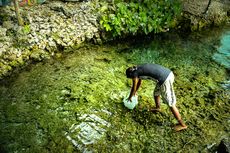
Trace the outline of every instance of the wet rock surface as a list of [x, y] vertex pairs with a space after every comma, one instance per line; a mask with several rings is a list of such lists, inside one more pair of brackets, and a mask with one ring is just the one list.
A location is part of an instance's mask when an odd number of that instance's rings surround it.
[[[93, 111], [93, 114], [78, 114], [78, 120], [81, 121], [80, 124], [76, 125], [76, 124], [71, 125], [71, 126], [68, 132], [65, 133], [66, 137], [76, 148], [82, 152], [93, 152], [93, 151], [88, 149], [87, 146], [87, 145], [94, 144], [104, 136], [105, 136], [107, 129], [109, 128], [111, 124], [106, 121], [107, 120], [101, 118], [94, 113], [97, 113], [98, 111]], [[106, 111], [108, 110], [99, 110], [99, 112], [106, 114], [106, 116], [109, 116], [113, 113]]]

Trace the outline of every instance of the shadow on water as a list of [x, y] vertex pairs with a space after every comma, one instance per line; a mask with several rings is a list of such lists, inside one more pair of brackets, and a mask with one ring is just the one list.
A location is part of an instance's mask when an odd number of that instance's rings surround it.
[[[229, 91], [222, 88], [221, 83], [228, 79], [228, 73], [224, 67], [213, 60], [212, 56], [221, 45], [221, 35], [227, 32], [230, 28], [220, 28], [204, 32], [191, 34], [187, 38], [181, 37], [175, 33], [169, 33], [157, 36], [150, 36], [146, 38], [136, 38], [123, 42], [112, 42], [103, 46], [89, 45], [77, 50], [74, 50], [67, 54], [61, 53], [54, 59], [33, 65], [13, 78], [2, 80], [0, 87], [0, 151], [7, 152], [82, 152], [90, 151], [101, 152], [214, 152], [222, 138], [229, 137], [230, 125], [230, 116]], [[172, 128], [176, 122], [166, 105], [162, 104], [162, 113], [154, 114], [149, 111], [154, 105], [152, 94], [155, 83], [148, 81], [144, 81], [139, 93], [138, 106], [133, 110], [126, 109], [121, 101], [129, 93], [131, 81], [126, 78], [124, 73], [127, 67], [132, 65], [146, 62], [157, 63], [172, 69], [176, 76], [175, 85], [175, 90], [177, 98], [177, 104], [182, 116], [189, 128], [185, 131], [175, 133]]]

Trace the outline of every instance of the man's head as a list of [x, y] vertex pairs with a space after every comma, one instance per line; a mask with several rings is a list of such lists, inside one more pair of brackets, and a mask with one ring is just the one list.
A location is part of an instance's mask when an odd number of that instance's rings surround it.
[[137, 67], [135, 66], [131, 67], [130, 67], [126, 70], [126, 74], [127, 78], [134, 78], [135, 76], [135, 72], [137, 71]]

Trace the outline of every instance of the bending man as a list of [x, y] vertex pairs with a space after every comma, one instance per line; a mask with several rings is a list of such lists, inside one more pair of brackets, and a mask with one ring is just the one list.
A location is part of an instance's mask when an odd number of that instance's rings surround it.
[[169, 106], [171, 111], [178, 122], [178, 125], [175, 126], [175, 130], [178, 131], [182, 130], [187, 128], [187, 127], [181, 118], [180, 114], [176, 106], [176, 98], [173, 87], [174, 77], [174, 76], [173, 72], [169, 69], [157, 64], [141, 64], [143, 65], [139, 65], [131, 67], [130, 67], [126, 70], [126, 74], [127, 78], [131, 78], [133, 80], [133, 84], [131, 90], [128, 100], [131, 101], [132, 96], [136, 95], [136, 93], [140, 86], [142, 80], [149, 79], [153, 80], [157, 82], [156, 88], [154, 90], [154, 98], [156, 106], [157, 107], [151, 111], [157, 112], [160, 111], [160, 94], [162, 97], [164, 102], [167, 102], [168, 106]]

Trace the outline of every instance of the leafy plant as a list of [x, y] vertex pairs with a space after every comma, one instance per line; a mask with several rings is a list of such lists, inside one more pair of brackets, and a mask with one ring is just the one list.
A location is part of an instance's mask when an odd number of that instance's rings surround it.
[[135, 0], [125, 1], [118, 1], [111, 3], [107, 3], [107, 5], [103, 5], [100, 10], [101, 16], [100, 20], [100, 24], [105, 31], [111, 32], [114, 37], [119, 36], [127, 35], [131, 34], [134, 35], [138, 33], [142, 33], [147, 34], [151, 32], [157, 33], [166, 31], [171, 27], [175, 26], [177, 16], [180, 15], [181, 10], [181, 6], [179, 0], [141, 0], [143, 1]]
[[24, 34], [26, 34], [30, 33], [31, 30], [30, 25], [25, 25], [22, 30]]

